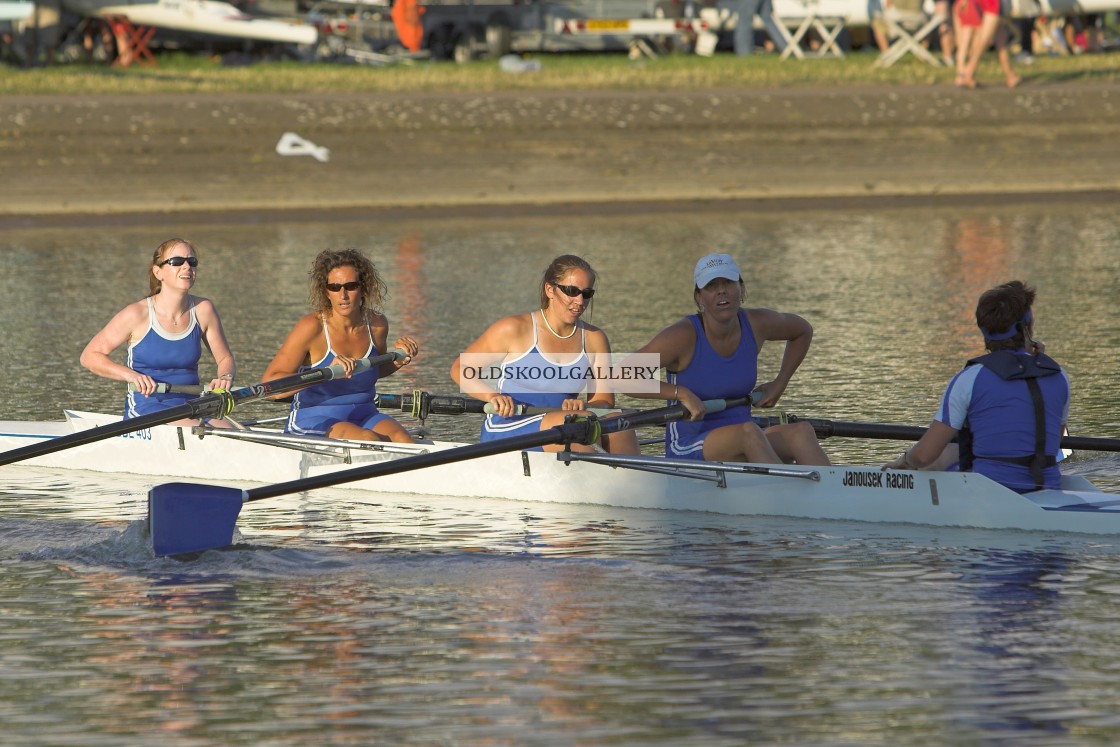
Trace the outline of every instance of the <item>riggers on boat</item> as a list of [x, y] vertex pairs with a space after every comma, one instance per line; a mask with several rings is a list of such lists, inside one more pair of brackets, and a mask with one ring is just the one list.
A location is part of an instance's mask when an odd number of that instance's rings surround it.
[[[502, 498], [516, 500], [805, 518], [1098, 534], [1120, 534], [1120, 496], [1102, 492], [1081, 476], [1064, 476], [1062, 489], [1020, 495], [978, 474], [880, 470], [878, 465], [811, 467], [673, 461], [660, 457], [519, 450], [470, 458], [404, 471], [332, 486], [330, 490], [346, 490], [349, 501], [380, 493]], [[412, 445], [348, 441], [290, 436], [271, 428], [225, 429], [161, 425], [31, 458], [25, 464], [54, 468], [137, 474], [169, 479], [201, 480], [211, 484], [269, 484], [326, 476], [345, 470], [456, 449], [463, 450], [475, 445], [428, 440]], [[0, 449], [9, 450], [120, 421], [114, 416], [67, 410], [63, 422], [0, 421]]]

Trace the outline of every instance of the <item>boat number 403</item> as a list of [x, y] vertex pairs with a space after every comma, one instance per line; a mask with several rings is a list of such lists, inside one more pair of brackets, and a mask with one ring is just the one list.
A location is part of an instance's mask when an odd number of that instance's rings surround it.
[[129, 439], [137, 439], [151, 441], [152, 439], [152, 433], [151, 429], [142, 429], [140, 430], [124, 434], [119, 437]]
[[843, 486], [849, 487], [896, 489], [912, 490], [915, 488], [914, 475], [887, 471], [871, 470], [864, 471], [845, 471], [842, 481]]

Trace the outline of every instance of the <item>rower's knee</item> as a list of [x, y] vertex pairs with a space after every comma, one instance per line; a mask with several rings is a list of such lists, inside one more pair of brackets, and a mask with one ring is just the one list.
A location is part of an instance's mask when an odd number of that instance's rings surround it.
[[348, 422], [337, 422], [327, 431], [326, 435], [331, 438], [348, 440], [367, 441], [380, 440], [377, 435], [370, 431]]
[[748, 421], [740, 424], [740, 435], [745, 443], [758, 443], [766, 440], [766, 434], [754, 421]]
[[769, 427], [764, 431], [774, 451], [783, 462], [802, 464], [829, 465], [830, 461], [817, 440], [815, 430], [810, 423], [802, 421], [791, 423], [785, 423]]
[[615, 454], [636, 455], [640, 453], [640, 447], [636, 432], [632, 430], [628, 430], [610, 434], [604, 437], [603, 447], [610, 453]]
[[741, 442], [740, 448], [743, 458], [750, 462], [757, 463], [780, 463], [781, 460], [769, 440], [766, 433], [754, 421], [748, 421], [741, 424], [739, 430]]
[[389, 420], [376, 424], [372, 432], [374, 438], [384, 441], [388, 441], [396, 443], [406, 443], [410, 444], [415, 442], [411, 435], [401, 424], [394, 420]]
[[810, 423], [803, 421], [793, 422], [785, 425], [796, 438], [811, 440], [815, 443], [817, 439], [815, 430]]

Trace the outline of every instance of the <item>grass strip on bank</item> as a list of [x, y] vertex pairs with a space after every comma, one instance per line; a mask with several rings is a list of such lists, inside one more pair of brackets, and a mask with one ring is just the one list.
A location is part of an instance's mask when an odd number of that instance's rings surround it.
[[[177, 54], [160, 55], [157, 65], [121, 68], [99, 65], [60, 65], [27, 69], [0, 66], [0, 95], [225, 93], [262, 93], [387, 92], [476, 93], [525, 90], [611, 91], [757, 87], [764, 88], [952, 85], [953, 71], [943, 67], [936, 68], [909, 57], [886, 70], [874, 66], [876, 54], [852, 53], [843, 58], [781, 60], [775, 55], [759, 55], [745, 60], [726, 53], [707, 58], [693, 55], [668, 55], [655, 59], [632, 60], [622, 54], [587, 55], [575, 54], [535, 55], [542, 67], [538, 72], [504, 73], [494, 59], [463, 64], [423, 61], [380, 66], [285, 61], [226, 67], [220, 58]], [[1120, 80], [1120, 54], [1110, 53], [1059, 57], [1035, 57], [1033, 64], [1016, 66], [1027, 86], [1059, 82]], [[980, 80], [999, 87], [1003, 78], [993, 55], [987, 56], [978, 74]]]

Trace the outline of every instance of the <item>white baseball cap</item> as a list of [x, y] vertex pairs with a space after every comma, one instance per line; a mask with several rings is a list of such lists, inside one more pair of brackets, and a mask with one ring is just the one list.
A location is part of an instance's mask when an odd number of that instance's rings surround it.
[[742, 278], [738, 265], [730, 255], [722, 253], [714, 253], [701, 258], [695, 266], [694, 275], [695, 287], [703, 288], [716, 278], [723, 278], [734, 281], [738, 281]]

